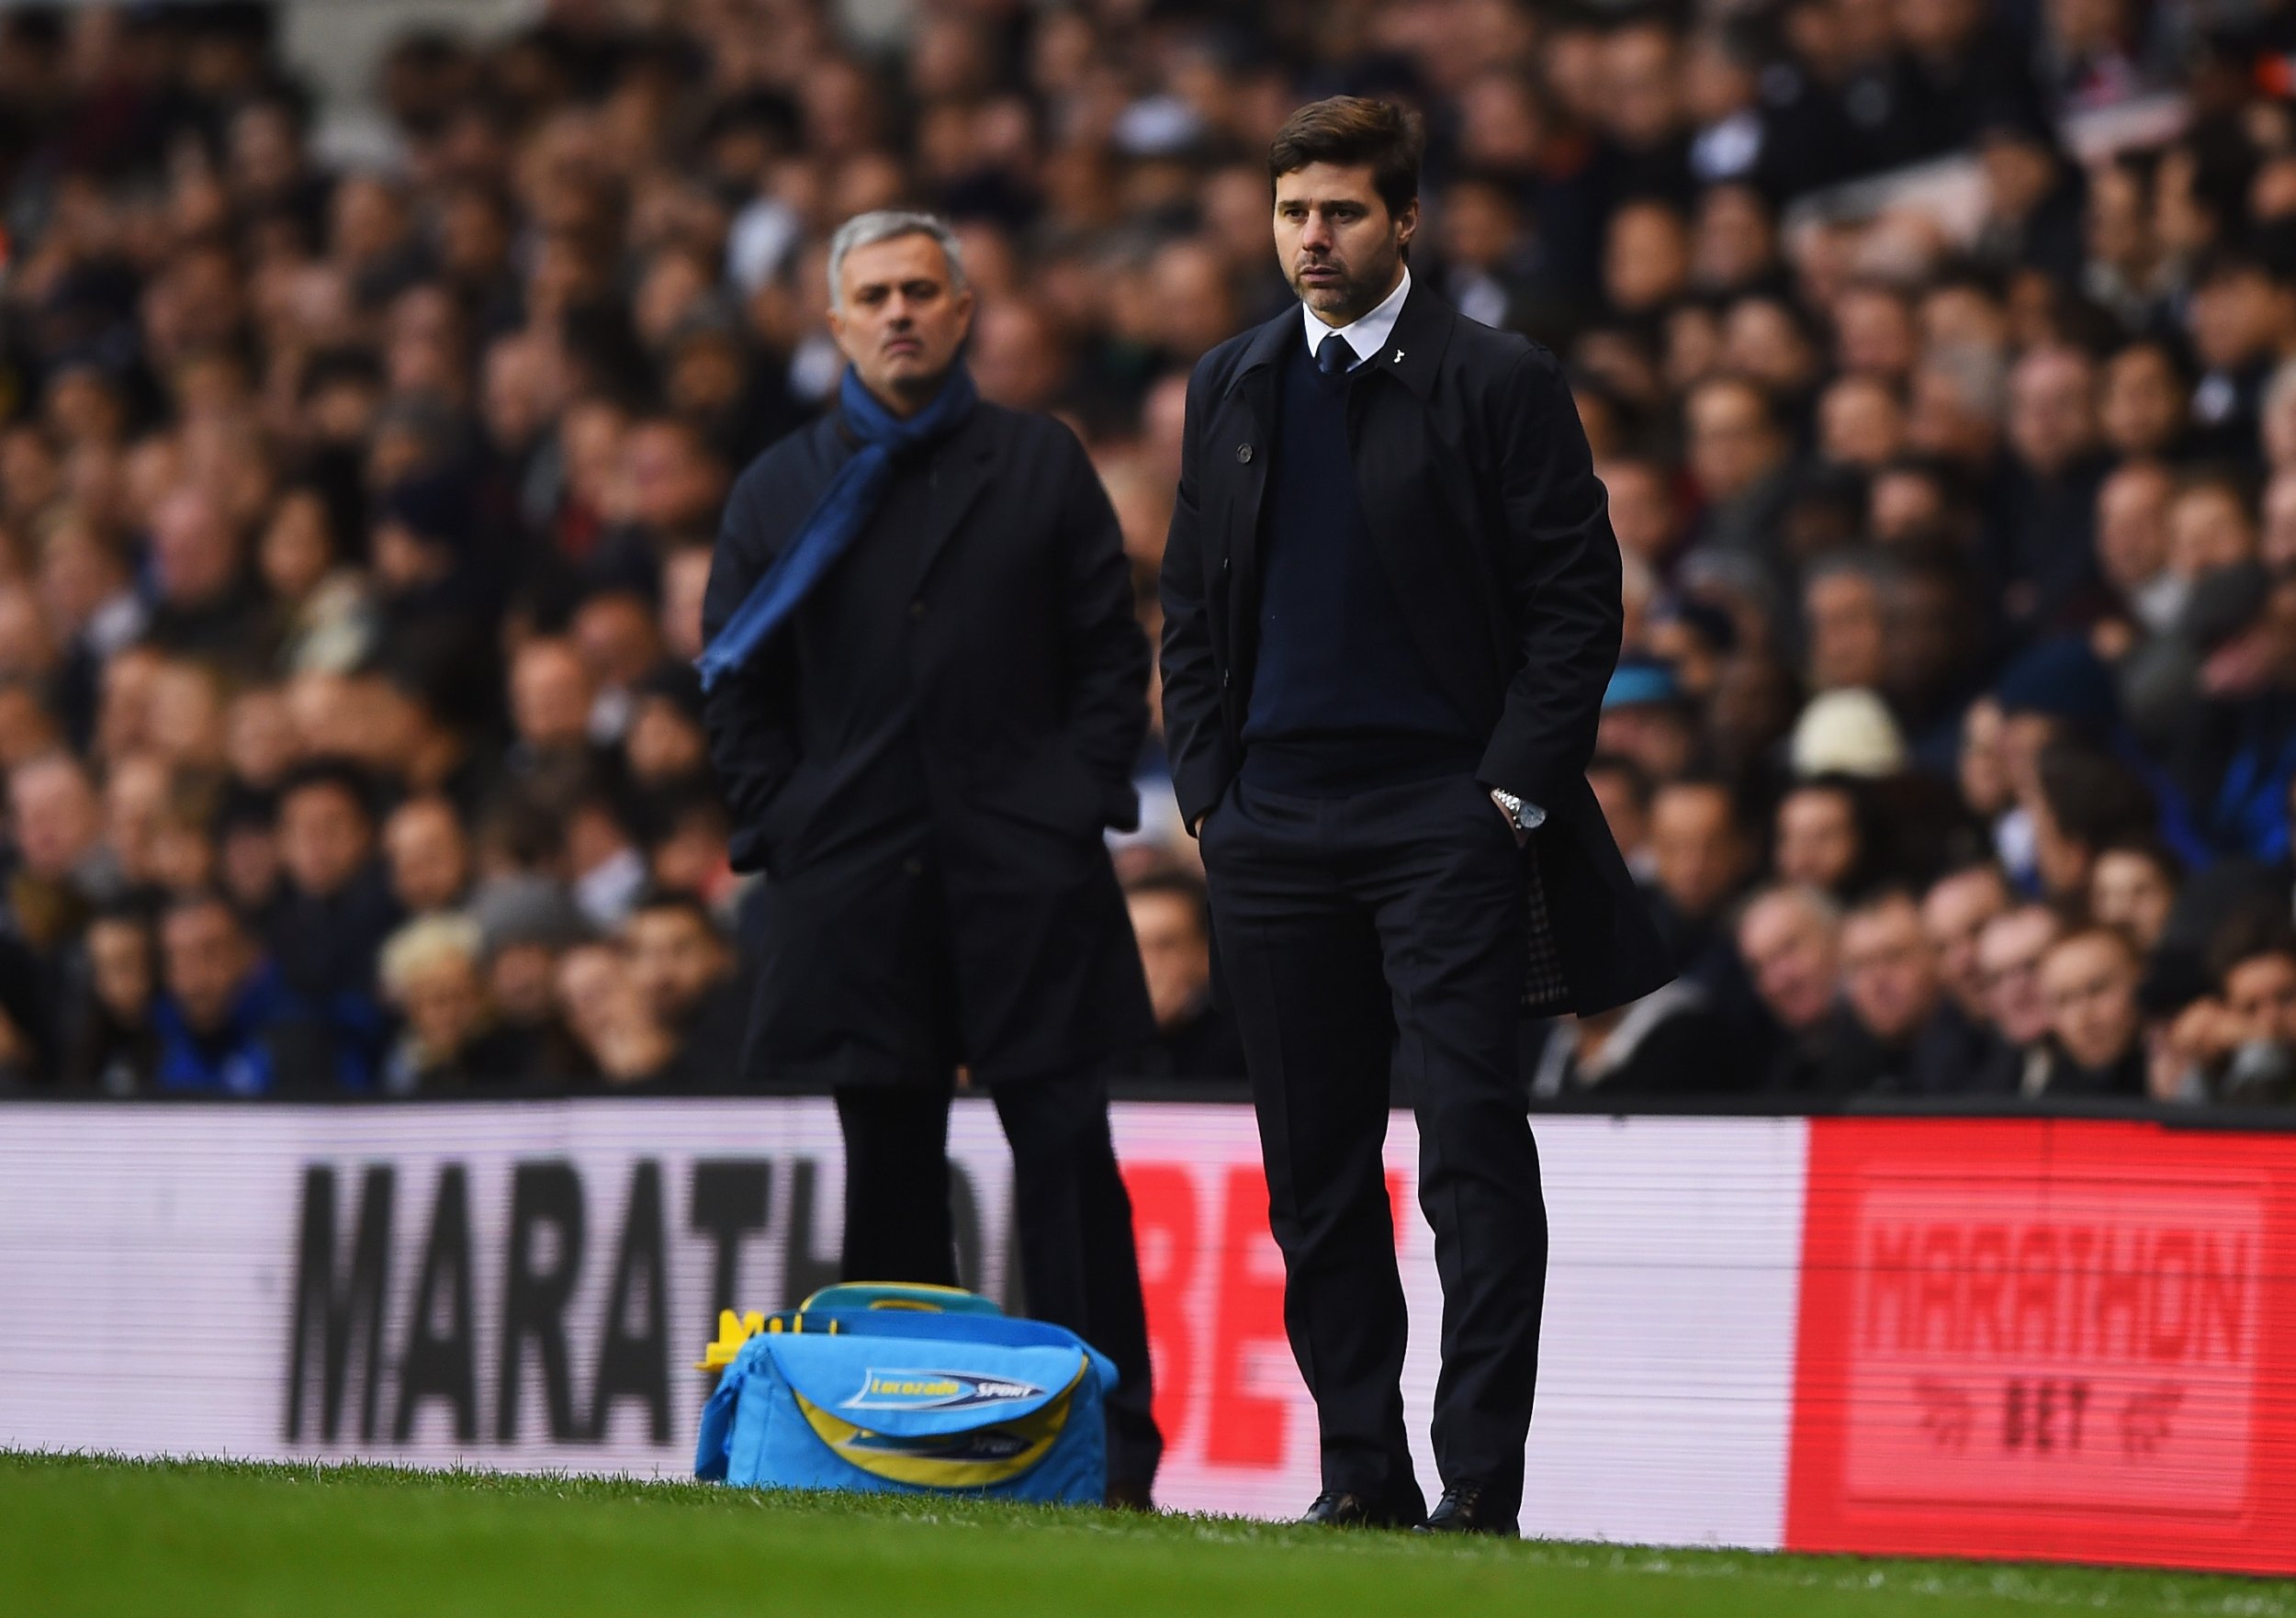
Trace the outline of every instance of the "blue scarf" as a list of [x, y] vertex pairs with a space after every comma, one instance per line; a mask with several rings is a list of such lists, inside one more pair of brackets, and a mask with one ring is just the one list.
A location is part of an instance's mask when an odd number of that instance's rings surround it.
[[929, 405], [910, 419], [898, 418], [866, 388], [850, 365], [844, 373], [838, 395], [845, 425], [861, 442], [861, 448], [841, 466], [800, 525], [695, 663], [705, 692], [742, 665], [786, 622], [875, 512], [889, 484], [896, 461], [905, 454], [937, 442], [962, 425], [977, 401], [977, 390], [962, 360]]

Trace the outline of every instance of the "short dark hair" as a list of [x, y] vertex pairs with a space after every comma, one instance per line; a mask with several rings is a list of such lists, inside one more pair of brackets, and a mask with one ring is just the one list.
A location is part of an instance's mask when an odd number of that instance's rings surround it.
[[2164, 877], [2172, 888], [2181, 886], [2185, 873], [2184, 862], [2155, 831], [2131, 829], [2111, 836], [2095, 850], [2098, 857], [2117, 853], [2133, 855], [2147, 861]]
[[2121, 927], [2101, 922], [2087, 921], [2070, 925], [2044, 949], [2043, 959], [2070, 945], [2094, 938], [2108, 940], [2130, 964], [2141, 969], [2144, 963], [2144, 952], [2129, 934]]
[[682, 914], [693, 919], [714, 938], [723, 941], [723, 934], [706, 902], [690, 888], [651, 884], [640, 893], [630, 913], [633, 918], [640, 914], [669, 912]]
[[2043, 746], [2036, 761], [2040, 795], [2065, 837], [2087, 847], [2092, 854], [2117, 841], [2154, 831], [2157, 821], [2157, 805], [2144, 782], [2111, 755], [2076, 742], [2059, 740]]
[[1734, 783], [1720, 774], [1707, 770], [1694, 768], [1667, 780], [1650, 782], [1649, 801], [1654, 811], [1660, 797], [1685, 792], [1710, 793], [1721, 798], [1728, 809], [1729, 824], [1734, 832], [1743, 832], [1749, 810], [1743, 794]]
[[236, 931], [244, 937], [253, 938], [253, 930], [246, 915], [229, 894], [219, 888], [209, 885], [201, 885], [174, 891], [167, 895], [159, 911], [162, 922], [180, 915], [214, 907], [223, 912]]
[[2007, 874], [1998, 861], [1991, 857], [1983, 857], [1949, 863], [1927, 882], [1918, 896], [1924, 900], [1945, 883], [1971, 877], [1985, 877], [2000, 887], [2007, 902], [2001, 915], [2017, 908], [2017, 896]]
[[2221, 993], [2233, 971], [2250, 961], [2268, 956], [2282, 956], [2296, 960], [2296, 932], [2286, 918], [2259, 905], [2239, 909], [2218, 927], [2208, 941], [2204, 963], [2209, 982]]
[[1845, 910], [1845, 920], [1885, 909], [1903, 905], [1919, 913], [1921, 907], [1921, 897], [1908, 883], [1894, 879], [1884, 879], [1858, 891]]
[[334, 756], [324, 756], [302, 761], [292, 768], [276, 790], [276, 802], [282, 809], [289, 798], [312, 788], [333, 789], [348, 798], [365, 820], [372, 825], [377, 816], [376, 794], [371, 777], [356, 761]]
[[1287, 119], [1271, 144], [1268, 160], [1271, 186], [1282, 176], [1317, 163], [1372, 167], [1374, 187], [1391, 214], [1398, 214], [1418, 197], [1421, 164], [1425, 144], [1424, 121], [1416, 112], [1393, 102], [1341, 95], [1302, 106]]

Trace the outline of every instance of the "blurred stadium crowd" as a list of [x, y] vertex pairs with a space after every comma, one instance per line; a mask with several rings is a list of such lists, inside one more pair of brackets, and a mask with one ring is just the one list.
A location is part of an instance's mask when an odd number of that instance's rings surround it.
[[[1339, 90], [1403, 97], [1427, 111], [1431, 156], [1414, 268], [1477, 320], [1525, 331], [1565, 356], [1625, 552], [1628, 650], [1606, 703], [1596, 788], [1680, 954], [1682, 982], [1625, 1012], [1525, 1033], [1536, 1095], [1964, 1095], [2296, 1099], [2296, 10], [2260, 0], [1719, 0], [1631, 9], [1485, 0], [922, 0], [897, 50], [861, 49], [817, 0], [567, 0], [507, 37], [406, 36], [376, 65], [396, 159], [328, 165], [260, 6], [14, 7], [0, 15], [0, 766], [7, 774], [0, 1072], [32, 1090], [449, 1093], [571, 1084], [703, 1090], [739, 1084], [744, 895], [706, 765], [692, 663], [719, 504], [736, 471], [832, 392], [841, 363], [822, 322], [825, 241], [842, 218], [897, 202], [947, 212], [982, 299], [970, 359], [987, 398], [1064, 413], [1089, 446], [1120, 515], [1149, 634], [1189, 366], [1205, 349], [1289, 300], [1269, 247], [1266, 139], [1297, 103]], [[1174, 1078], [1233, 1076], [1241, 1060], [1210, 996], [1200, 892], [1154, 747], [1140, 767], [1148, 828], [1118, 845], [1165, 1039], [1142, 1069]], [[1955, 156], [1944, 186], [1841, 185]]]

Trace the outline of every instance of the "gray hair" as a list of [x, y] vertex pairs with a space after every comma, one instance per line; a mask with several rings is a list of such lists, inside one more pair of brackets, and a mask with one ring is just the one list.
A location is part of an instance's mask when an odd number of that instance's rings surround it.
[[1790, 904], [1806, 916], [1818, 921], [1830, 932], [1837, 933], [1844, 918], [1844, 906], [1829, 893], [1812, 884], [1779, 880], [1762, 887], [1746, 900], [1738, 911], [1737, 928], [1740, 928], [1755, 911], [1776, 904]]
[[910, 235], [929, 236], [941, 249], [948, 264], [952, 290], [962, 290], [967, 285], [960, 243], [948, 221], [936, 215], [920, 211], [882, 209], [861, 213], [842, 223], [829, 243], [827, 274], [831, 309], [842, 309], [841, 270], [847, 257], [852, 250]]
[[454, 961], [476, 967], [482, 956], [482, 934], [478, 923], [458, 913], [420, 916], [405, 924], [389, 936], [379, 953], [377, 975], [387, 995], [395, 1001], [403, 997], [413, 979], [423, 972]]

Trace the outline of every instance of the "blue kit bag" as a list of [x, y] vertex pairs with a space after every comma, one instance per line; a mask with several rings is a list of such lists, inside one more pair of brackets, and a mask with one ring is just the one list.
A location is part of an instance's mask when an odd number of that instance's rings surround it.
[[[1105, 1396], [1116, 1380], [1113, 1364], [1070, 1331], [1043, 1322], [1004, 1317], [976, 1295], [901, 1287], [848, 1287], [816, 1295], [801, 1310], [751, 1322], [747, 1335], [728, 1318], [729, 1335], [738, 1342], [703, 1413], [695, 1461], [696, 1477], [738, 1485], [868, 1492], [957, 1493], [1045, 1502], [1100, 1503], [1106, 1493]], [[724, 1357], [726, 1337], [710, 1360]]]

